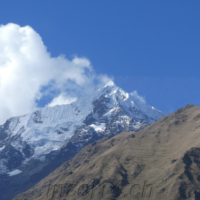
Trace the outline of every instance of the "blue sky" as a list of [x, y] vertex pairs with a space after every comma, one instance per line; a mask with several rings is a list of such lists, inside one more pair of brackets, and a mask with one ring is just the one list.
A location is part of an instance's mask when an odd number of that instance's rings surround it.
[[114, 79], [116, 84], [129, 92], [137, 90], [140, 95], [144, 96], [148, 104], [152, 105], [167, 114], [174, 111], [179, 108], [184, 106], [188, 103], [192, 103], [200, 106], [200, 94], [199, 90], [200, 78], [200, 0], [195, 0], [191, 1], [181, 0], [150, 1], [144, 0], [140, 1], [130, 0], [93, 0], [62, 0], [56, 1], [48, 0], [36, 0], [32, 1], [22, 0], [8, 0], [0, 2], [0, 23], [5, 25], [11, 22], [21, 26], [30, 25], [41, 37], [46, 47], [53, 57], [63, 54], [70, 60], [75, 55], [88, 58], [97, 74], [106, 74]]

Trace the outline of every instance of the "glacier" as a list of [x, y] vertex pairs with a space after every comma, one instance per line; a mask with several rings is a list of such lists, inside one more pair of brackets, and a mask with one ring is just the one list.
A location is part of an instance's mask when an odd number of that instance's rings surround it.
[[[84, 124], [85, 119], [93, 110], [94, 105], [91, 103], [100, 98], [99, 97], [107, 99], [106, 106], [106, 110], [101, 117], [97, 111], [93, 113], [92, 117], [97, 119], [100, 117], [109, 119], [122, 107], [127, 114], [120, 119], [127, 122], [125, 123], [130, 123], [130, 117], [137, 118], [138, 122], [135, 126], [138, 130], [141, 124], [139, 121], [147, 119], [149, 124], [161, 118], [164, 114], [160, 111], [146, 104], [143, 98], [138, 95], [136, 91], [130, 94], [118, 87], [111, 81], [92, 95], [86, 96], [88, 95], [83, 96], [73, 103], [64, 105], [59, 105], [52, 107], [44, 107], [26, 115], [9, 119], [9, 127], [7, 131], [8, 135], [6, 139], [11, 141], [11, 145], [18, 150], [22, 151], [21, 143], [25, 142], [34, 148], [34, 154], [28, 159], [42, 157], [52, 151], [57, 150], [67, 142], [73, 135], [77, 127], [79, 127]], [[105, 130], [105, 123], [101, 123], [97, 124], [89, 124], [97, 131]], [[0, 149], [1, 151], [6, 146], [1, 144]]]
[[[77, 129], [82, 129], [79, 132], [79, 136], [83, 135], [91, 129], [106, 136], [109, 132], [105, 130], [109, 123], [113, 118], [114, 115], [116, 119], [113, 124], [116, 126], [122, 126], [122, 124], [128, 126], [132, 123], [132, 131], [138, 130], [143, 127], [144, 121], [148, 124], [153, 123], [165, 115], [160, 111], [151, 106], [147, 105], [144, 99], [135, 92], [129, 93], [118, 87], [111, 81], [100, 89], [96, 91], [91, 95], [85, 95], [79, 98], [77, 101], [70, 104], [63, 105], [59, 105], [52, 107], [46, 107], [35, 110], [31, 113], [22, 116], [10, 118], [5, 124], [0, 126], [0, 136], [3, 129], [6, 136], [0, 143], [0, 155], [5, 150], [5, 146], [9, 143], [12, 147], [21, 153], [23, 158], [23, 163], [27, 163], [29, 160], [34, 159], [44, 160], [46, 155], [53, 151], [57, 151], [71, 139]], [[33, 150], [30, 156], [25, 156], [23, 150], [25, 144]], [[4, 166], [1, 166], [2, 172], [6, 172]], [[123, 114], [119, 116], [117, 115], [123, 111]], [[120, 130], [124, 131], [123, 126]], [[81, 147], [81, 143], [77, 146]], [[10, 173], [7, 169], [6, 173]]]

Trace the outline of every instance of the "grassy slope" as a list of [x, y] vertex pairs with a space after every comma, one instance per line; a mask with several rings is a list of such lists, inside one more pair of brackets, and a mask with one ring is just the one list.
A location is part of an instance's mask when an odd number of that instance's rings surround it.
[[[138, 193], [140, 198], [145, 179], [147, 184], [153, 184], [151, 199], [160, 199], [165, 200], [181, 198], [194, 199], [198, 197], [198, 177], [200, 173], [199, 164], [200, 150], [197, 148], [190, 150], [193, 147], [200, 147], [200, 107], [188, 105], [187, 106], [163, 118], [138, 132], [132, 133], [124, 132], [110, 139], [105, 138], [93, 144], [91, 144], [82, 149], [73, 159], [68, 161], [28, 191], [17, 196], [14, 200], [25, 200], [70, 199], [102, 199], [106, 200], [119, 199], [138, 199], [132, 196]], [[90, 188], [94, 184], [93, 179], [96, 179], [94, 190], [89, 189], [88, 194], [84, 196], [86, 190], [80, 188], [81, 184], [88, 184]], [[67, 188], [73, 187], [75, 185], [74, 189], [75, 193], [72, 191], [66, 196]], [[118, 190], [116, 186], [111, 193], [112, 187], [119, 181]], [[132, 194], [130, 194], [130, 189], [135, 184], [140, 184], [132, 189]], [[146, 188], [146, 197], [147, 197], [151, 187]], [[54, 189], [55, 184], [63, 184], [58, 187]], [[105, 184], [100, 185], [105, 180], [107, 180]], [[52, 185], [49, 187], [50, 180]]]

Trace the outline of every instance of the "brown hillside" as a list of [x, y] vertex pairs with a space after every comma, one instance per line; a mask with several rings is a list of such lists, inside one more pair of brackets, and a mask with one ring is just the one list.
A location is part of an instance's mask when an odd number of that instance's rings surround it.
[[17, 196], [15, 200], [54, 200], [97, 199], [111, 200], [115, 199], [119, 200], [140, 199], [156, 199], [160, 200], [181, 199], [200, 199], [200, 107], [192, 105], [188, 105], [165, 117], [143, 129], [137, 132], [132, 133], [124, 132], [112, 138], [105, 138], [84, 148], [72, 159], [68, 161], [28, 191]]

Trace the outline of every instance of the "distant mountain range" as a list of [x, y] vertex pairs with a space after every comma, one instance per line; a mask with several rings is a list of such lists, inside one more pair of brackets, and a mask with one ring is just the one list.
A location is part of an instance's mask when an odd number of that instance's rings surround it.
[[200, 107], [192, 105], [188, 105], [165, 117], [137, 132], [124, 132], [111, 138], [107, 137], [88, 145], [76, 154], [74, 158], [66, 162], [28, 191], [17, 196], [13, 200], [55, 200], [59, 199], [84, 200], [88, 199], [121, 200], [137, 199], [148, 200], [200, 200]]
[[6, 121], [6, 123], [0, 126], [0, 199], [7, 200], [11, 199], [16, 195], [29, 189], [66, 161], [74, 157], [81, 149], [87, 145], [105, 137], [109, 138], [124, 131], [130, 132], [137, 131], [158, 120], [165, 115], [153, 107], [146, 104], [143, 98], [139, 96], [136, 92], [128, 93], [116, 86], [113, 82], [110, 82], [102, 88], [96, 91], [92, 94], [83, 96], [76, 101], [70, 104], [42, 108], [26, 115], [11, 118]]

